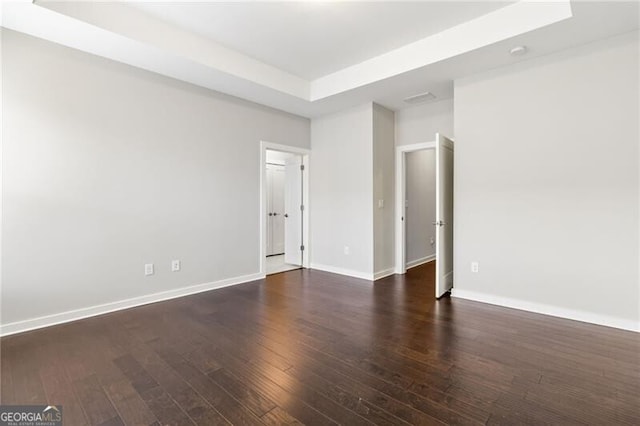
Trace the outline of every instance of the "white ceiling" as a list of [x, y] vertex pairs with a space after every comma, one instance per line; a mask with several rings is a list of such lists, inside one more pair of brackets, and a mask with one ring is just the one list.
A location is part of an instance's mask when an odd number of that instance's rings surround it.
[[207, 3], [145, 2], [131, 4], [136, 8], [164, 21], [208, 38], [229, 48], [303, 78], [310, 80], [326, 75], [403, 46], [488, 13], [514, 2], [498, 1], [454, 1], [404, 2], [308, 2], [223, 2]]
[[[440, 100], [453, 97], [453, 80], [497, 67], [546, 55], [565, 49], [639, 29], [640, 2], [555, 0], [545, 1], [520, 1], [506, 6], [493, 2], [458, 3], [454, 2], [398, 3], [327, 3], [305, 2], [268, 4], [252, 2], [237, 4], [133, 4], [129, 2], [66, 1], [62, 2], [15, 0], [2, 3], [1, 26], [180, 80], [303, 116], [314, 117], [366, 102], [375, 102], [394, 110], [408, 106], [402, 99], [429, 90]], [[512, 58], [507, 52], [514, 45], [527, 45], [529, 54]], [[171, 18], [158, 19], [159, 14], [171, 13]]]

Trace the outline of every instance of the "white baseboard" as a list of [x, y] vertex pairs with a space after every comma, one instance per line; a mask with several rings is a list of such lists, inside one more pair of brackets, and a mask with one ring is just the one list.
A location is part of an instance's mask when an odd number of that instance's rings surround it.
[[423, 264], [428, 263], [436, 259], [436, 256], [437, 255], [433, 254], [422, 258], [407, 262], [406, 266], [406, 270]]
[[373, 274], [342, 268], [319, 264], [315, 263], [311, 263], [310, 268], [313, 269], [347, 276], [367, 280], [372, 281], [375, 279]]
[[253, 281], [265, 278], [264, 274], [257, 273], [228, 279], [186, 287], [104, 304], [55, 314], [21, 321], [0, 325], [0, 336], [5, 336], [51, 326], [121, 310], [148, 304], [167, 300], [203, 292]]
[[480, 302], [505, 307], [547, 315], [567, 319], [610, 327], [636, 332], [640, 332], [640, 322], [582, 311], [567, 309], [550, 305], [543, 304], [481, 293], [465, 290], [461, 290], [454, 287], [451, 293], [452, 297]]
[[377, 272], [372, 274], [353, 270], [325, 265], [313, 263], [309, 266], [313, 269], [347, 276], [366, 280], [371, 281], [375, 281], [386, 277], [395, 274], [395, 268], [393, 267], [383, 270]]
[[373, 275], [373, 281], [378, 280], [395, 274], [395, 269], [396, 268], [393, 267], [377, 272], [376, 271]]

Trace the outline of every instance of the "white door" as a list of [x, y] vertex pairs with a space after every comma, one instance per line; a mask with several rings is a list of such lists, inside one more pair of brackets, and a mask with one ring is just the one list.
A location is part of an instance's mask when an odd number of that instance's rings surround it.
[[436, 254], [436, 298], [441, 297], [453, 287], [453, 210], [454, 146], [453, 141], [437, 133], [436, 138]]
[[302, 164], [300, 156], [293, 156], [285, 161], [285, 167], [285, 220], [285, 263], [295, 265], [302, 265], [302, 248], [303, 244], [302, 237], [302, 202], [303, 198], [302, 189]]
[[274, 172], [271, 165], [266, 165], [266, 198], [267, 218], [266, 222], [267, 226], [266, 247], [266, 257], [274, 254], [272, 239], [273, 230], [272, 229], [272, 218], [273, 206], [272, 208], [273, 176]]
[[285, 216], [284, 218], [285, 208], [284, 200], [285, 190], [284, 184], [285, 176], [284, 167], [280, 166], [274, 166], [272, 184], [272, 190], [271, 209], [272, 215], [271, 220], [272, 224], [271, 229], [272, 227], [272, 254], [279, 255], [285, 253]]

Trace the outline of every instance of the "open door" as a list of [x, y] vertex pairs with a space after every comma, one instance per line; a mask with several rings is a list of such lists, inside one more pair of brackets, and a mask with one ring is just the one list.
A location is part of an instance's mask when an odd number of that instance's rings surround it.
[[454, 146], [453, 141], [437, 133], [436, 138], [436, 219], [435, 225], [436, 229], [436, 298], [440, 298], [453, 287], [453, 201], [454, 169]]
[[285, 263], [293, 265], [302, 265], [302, 253], [303, 249], [302, 232], [303, 225], [302, 218], [302, 206], [303, 202], [302, 185], [302, 161], [301, 157], [296, 155], [286, 160], [285, 165]]

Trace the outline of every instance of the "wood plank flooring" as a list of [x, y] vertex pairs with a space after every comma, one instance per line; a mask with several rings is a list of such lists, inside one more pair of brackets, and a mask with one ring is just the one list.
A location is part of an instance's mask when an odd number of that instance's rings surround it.
[[434, 300], [433, 292], [434, 263], [412, 269], [404, 276], [395, 276], [373, 283], [317, 271], [299, 270], [275, 275], [263, 280], [119, 312], [1, 339], [1, 404], [62, 404], [66, 425], [136, 425], [299, 424], [322, 425], [553, 424], [640, 425], [640, 339], [638, 334], [455, 299]]

